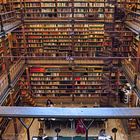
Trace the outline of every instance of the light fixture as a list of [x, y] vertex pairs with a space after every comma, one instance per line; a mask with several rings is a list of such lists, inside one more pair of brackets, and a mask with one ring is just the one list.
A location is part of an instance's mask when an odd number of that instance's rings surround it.
[[72, 56], [68, 56], [67, 55], [66, 60], [71, 61], [75, 60], [74, 59]]
[[131, 56], [129, 56], [128, 59], [129, 62], [131, 62]]
[[139, 42], [140, 39], [140, 37], [139, 33], [136, 37], [136, 38]]

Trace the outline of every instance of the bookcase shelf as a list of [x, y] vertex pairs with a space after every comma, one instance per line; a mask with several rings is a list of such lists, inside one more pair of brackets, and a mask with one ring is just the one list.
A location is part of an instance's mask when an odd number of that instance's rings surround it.
[[[19, 75], [17, 74], [21, 73], [21, 69], [22, 69], [25, 62], [20, 63], [18, 60], [17, 55], [20, 56], [21, 54], [17, 48], [19, 48], [18, 43], [18, 41], [17, 41], [14, 33], [13, 32], [16, 28], [21, 27], [22, 24], [21, 19], [21, 14], [20, 11], [14, 10], [13, 9], [13, 8], [9, 2], [10, 1], [5, 1], [5, 3], [2, 3], [2, 7], [0, 15], [0, 54], [0, 74], [1, 78], [0, 89], [0, 97], [1, 101], [6, 95], [4, 95], [8, 90], [9, 92], [9, 87], [16, 85], [12, 83], [14, 82], [18, 82], [14, 80], [19, 78]], [[18, 11], [20, 14], [17, 14]]]
[[[31, 87], [33, 91], [34, 95], [34, 97], [44, 97], [44, 96], [48, 97], [61, 96], [65, 97], [70, 96], [71, 98], [74, 94], [75, 97], [80, 96], [80, 97], [84, 96], [88, 97], [95, 96], [99, 96], [102, 91], [102, 89], [105, 85], [102, 80], [102, 74], [103, 72], [102, 67], [105, 65], [102, 63], [102, 59], [101, 61], [97, 60], [98, 64], [95, 60], [93, 61], [89, 61], [89, 63], [93, 62], [91, 66], [87, 65], [88, 61], [82, 62], [80, 60], [74, 61], [74, 65], [73, 66], [61, 63], [61, 59], [58, 62], [59, 65], [56, 66], [56, 63], [50, 65], [50, 63], [40, 67], [39, 66], [30, 64], [30, 79]], [[42, 61], [41, 59], [40, 62]]]
[[[33, 91], [35, 97], [48, 96], [48, 97], [61, 96], [80, 96], [78, 97], [86, 96], [88, 97], [97, 95], [98, 97], [102, 96], [103, 89], [106, 88], [106, 82], [103, 78], [103, 76], [109, 74], [111, 70], [108, 67], [111, 65], [115, 65], [117, 68], [117, 62], [112, 60], [108, 66], [107, 66], [106, 62], [110, 60], [103, 59], [97, 60], [93, 57], [107, 57], [112, 56], [112, 51], [115, 55], [119, 49], [119, 53], [125, 52], [126, 56], [130, 51], [130, 43], [127, 43], [132, 41], [132, 36], [129, 30], [122, 30], [125, 32], [118, 36], [124, 36], [121, 40], [123, 43], [120, 48], [116, 47], [112, 48], [113, 44], [111, 34], [114, 30], [113, 28], [115, 7], [114, 0], [110, 1], [106, 0], [54, 0], [27, 0], [25, 1], [15, 0], [11, 2], [16, 10], [21, 9], [15, 13], [20, 16], [20, 10], [23, 17], [21, 19], [24, 24], [12, 32], [14, 36], [15, 36], [19, 46], [15, 46], [11, 47], [12, 52], [21, 51], [21, 52], [27, 49], [27, 66], [29, 66], [29, 73], [31, 88]], [[113, 73], [110, 78], [110, 87], [114, 89], [115, 81]], [[116, 30], [120, 31], [121, 20], [116, 20]], [[18, 74], [18, 65], [25, 65], [21, 61], [13, 71]], [[14, 79], [15, 75], [10, 71], [11, 78]], [[118, 3], [121, 8], [121, 5], [124, 1], [123, 0]], [[23, 34], [25, 37], [23, 40]], [[108, 68], [106, 71], [105, 68]], [[38, 71], [38, 69], [42, 71]]]

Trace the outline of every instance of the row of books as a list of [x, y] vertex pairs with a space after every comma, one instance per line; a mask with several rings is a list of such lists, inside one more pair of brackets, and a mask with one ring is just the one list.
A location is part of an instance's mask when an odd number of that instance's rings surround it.
[[[37, 14], [38, 13], [28, 14], [30, 13], [25, 14], [25, 20], [30, 19], [28, 18], [32, 18], [32, 21], [35, 17], [36, 19], [43, 18], [41, 19], [45, 18], [43, 19], [48, 18], [54, 18], [54, 21], [56, 17], [59, 18], [64, 18], [64, 19], [67, 18], [74, 18], [72, 17], [77, 18], [77, 19], [74, 20], [78, 20], [79, 17], [79, 21], [80, 19], [83, 20], [81, 19], [85, 18], [89, 19], [87, 18], [91, 19], [89, 18], [96, 20], [100, 20], [98, 19], [104, 20], [104, 14], [99, 14], [101, 13], [95, 14], [93, 14], [90, 18], [90, 15], [86, 13], [79, 13], [81, 12], [74, 14], [60, 13], [61, 14], [57, 13], [58, 14], [53, 13]], [[113, 14], [105, 14], [106, 17], [108, 17], [108, 21], [110, 21], [112, 18], [113, 20], [112, 15]], [[61, 19], [59, 19], [61, 20], [63, 20]]]
[[[26, 27], [29, 29], [27, 30], [26, 31], [28, 39], [28, 45], [31, 49], [31, 47], [35, 48], [39, 47], [39, 49], [37, 53], [43, 52], [47, 54], [46, 55], [54, 57], [59, 56], [57, 55], [68, 56], [69, 54], [70, 53], [66, 51], [69, 49], [73, 49], [71, 47], [65, 48], [63, 47], [68, 46], [69, 46], [73, 45], [66, 42], [71, 42], [72, 44], [71, 35], [73, 35], [72, 28], [72, 24], [49, 24], [51, 25], [45, 24], [32, 24]], [[82, 50], [82, 46], [85, 47], [90, 44], [85, 42], [102, 42], [104, 40], [101, 38], [105, 37], [101, 34], [104, 34], [103, 30], [104, 24], [79, 24], [81, 23], [73, 25], [75, 29], [74, 36], [75, 34], [74, 41], [77, 42], [75, 45], [75, 51], [80, 51], [78, 50], [85, 51], [87, 50], [84, 47]], [[38, 34], [34, 32], [39, 32], [37, 31], [42, 31], [43, 38], [41, 41], [41, 36], [38, 36]], [[90, 50], [95, 51], [97, 50], [93, 48], [95, 47], [90, 46], [89, 46]], [[44, 30], [51, 31], [49, 34], [48, 36], [46, 31], [45, 33]], [[96, 44], [99, 48], [99, 45], [103, 46], [102, 45], [101, 43], [99, 44], [100, 43]], [[36, 34], [36, 36], [33, 36], [29, 34]], [[98, 38], [96, 39], [92, 39], [93, 37]], [[43, 50], [40, 49], [40, 47], [43, 47]], [[78, 53], [82, 56], [85, 54], [83, 54]], [[53, 35], [52, 31], [55, 30]], [[99, 36], [93, 36], [97, 34]], [[92, 54], [91, 56], [95, 55], [96, 54]], [[87, 30], [88, 32], [86, 33], [85, 31]], [[89, 39], [87, 38], [91, 38], [91, 40], [91, 41]], [[65, 30], [67, 31], [69, 32], [65, 32]], [[27, 32], [32, 31], [29, 33]], [[69, 39], [69, 40], [67, 39], [68, 37]], [[62, 41], [63, 43], [63, 44], [61, 43]], [[78, 43], [79, 41], [81, 43]], [[47, 50], [47, 51], [44, 50], [48, 49]], [[62, 51], [64, 51], [63, 52], [59, 52]], [[84, 55], [87, 56], [87, 54]], [[56, 32], [57, 30], [57, 34]], [[34, 39], [35, 37], [35, 41]], [[44, 39], [45, 37], [45, 41]], [[39, 33], [40, 35], [40, 32]], [[39, 39], [36, 39], [37, 38]], [[84, 40], [85, 39], [87, 40]], [[32, 44], [33, 43], [35, 44]], [[64, 52], [65, 51], [65, 54]]]
[[[47, 86], [52, 85], [56, 86], [59, 85], [72, 85], [73, 83], [73, 81], [72, 80], [68, 81], [69, 80], [66, 80], [62, 81], [31, 81], [31, 85], [42, 85], [43, 86], [44, 85], [46, 86], [49, 85]], [[100, 81], [95, 82], [97, 81], [74, 81], [74, 85], [76, 86], [77, 85], [84, 85], [88, 86], [93, 85], [98, 85], [102, 83], [102, 81], [98, 82]]]
[[[26, 0], [26, 2], [71, 2], [71, 0], [56, 0], [58, 1], [54, 0]], [[90, 2], [103, 2], [107, 0], [105, 0], [90, 0]], [[76, 2], [83, 2], [81, 1], [85, 2], [89, 2], [89, 0], [73, 0]], [[13, 2], [20, 2], [20, 0], [13, 0]], [[7, 0], [2, 0], [5, 2], [7, 2]]]
[[56, 66], [52, 66], [38, 67], [30, 68], [30, 73], [31, 73], [38, 72], [36, 73], [41, 72], [58, 72], [62, 73], [67, 72], [72, 72], [72, 70], [75, 70], [75, 72], [82, 72], [80, 73], [84, 72], [88, 72], [86, 71], [91, 72], [93, 72], [95, 70], [101, 70], [101, 67], [97, 65], [96, 66], [84, 67], [78, 67], [74, 66], [74, 67], [69, 66], [68, 68], [68, 66], [66, 67], [67, 66], [62, 67]]
[[[72, 74], [72, 73], [67, 74], [69, 73], [66, 74], [62, 73], [64, 74], [56, 73], [34, 73], [29, 76], [33, 77], [31, 76], [36, 77], [40, 77], [47, 76], [55, 78], [53, 77], [58, 76], [64, 77], [65, 78], [63, 79], [68, 78], [73, 75]], [[74, 75], [77, 76], [81, 75], [84, 76], [80, 79], [90, 79], [91, 76], [94, 76], [92, 77], [96, 76], [100, 76], [100, 75], [97, 70], [95, 73], [87, 73], [87, 75], [85, 75], [81, 73], [78, 73]], [[99, 71], [100, 73], [103, 71]], [[51, 79], [51, 78], [50, 77], [50, 79]]]
[[[50, 90], [54, 89], [57, 90], [72, 89], [73, 87], [73, 85], [72, 84], [66, 85], [67, 84], [63, 85], [65, 84], [61, 85], [62, 84], [58, 85], [52, 84], [53, 85], [49, 85], [45, 84], [47, 85], [38, 84], [34, 84], [30, 86], [32, 86], [32, 89], [38, 89], [42, 90], [45, 89], [49, 90], [50, 88]], [[96, 90], [94, 89], [102, 89], [103, 86], [105, 86], [105, 84], [95, 84], [91, 85], [74, 85], [75, 90], [86, 89], [92, 90], [92, 89]], [[112, 85], [113, 87], [113, 84]]]
[[[93, 94], [97, 94], [98, 93], [98, 95], [101, 91], [100, 89], [97, 93], [97, 91], [93, 90], [76, 90], [72, 91], [68, 90], [70, 91], [64, 90], [33, 90], [33, 91], [35, 94], [35, 96], [39, 96], [40, 93], [41, 94], [45, 94], [46, 97], [48, 93], [49, 94], [52, 96], [54, 95], [52, 94], [61, 94], [59, 95], [63, 96], [63, 94], [70, 93], [68, 94], [74, 93], [78, 93], [82, 96], [83, 96], [86, 94], [87, 94], [90, 96], [92, 95], [89, 95], [89, 93]], [[80, 94], [83, 93], [84, 95], [82, 95]], [[41, 96], [43, 95], [40, 95]]]
[[[58, 45], [71, 45], [69, 44], [73, 41], [71, 40], [64, 40], [58, 39], [60, 40], [55, 40], [53, 41], [52, 39], [48, 40], [36, 39], [32, 39], [28, 40], [28, 43], [44, 43], [44, 45], [53, 45], [51, 46]], [[93, 40], [91, 35], [89, 40], [89, 38], [85, 38], [79, 39], [81, 38], [75, 38], [74, 41], [77, 42], [85, 43], [90, 42], [88, 43], [97, 42], [102, 42], [105, 40], [102, 38], [94, 38]], [[125, 43], [127, 43], [126, 41]]]
[[[56, 23], [54, 24], [48, 24], [50, 25], [46, 24], [34, 24], [26, 26], [28, 28], [35, 29], [33, 28], [37, 29], [35, 28], [39, 28], [50, 29], [48, 28], [53, 29], [57, 28], [60, 29], [66, 29], [64, 28], [68, 29], [72, 27], [72, 24], [68, 23], [62, 24], [63, 23], [59, 24], [61, 23]], [[97, 23], [99, 24], [95, 23], [91, 23], [87, 24], [88, 23], [84, 24], [78, 23], [79, 24], [75, 23], [74, 26], [76, 28], [81, 28], [79, 29], [85, 28], [89, 29], [90, 28], [95, 28], [100, 29], [101, 27], [101, 30], [104, 26], [104, 24]]]
[[[69, 80], [73, 80], [73, 78], [71, 77], [60, 77], [62, 76], [58, 77], [43, 77], [44, 75], [41, 77], [37, 76], [39, 77], [32, 76], [31, 74], [31, 79], [30, 77], [31, 81], [58, 81]], [[74, 77], [74, 80], [80, 81], [78, 80], [82, 81], [86, 81], [86, 80], [91, 81], [94, 80], [92, 81], [97, 80], [102, 80], [102, 78], [100, 77], [79, 77], [81, 78], [77, 77]]]
[[[46, 29], [42, 28], [44, 29], [39, 28], [35, 29], [29, 29], [28, 31], [30, 32], [31, 31], [35, 32], [36, 31], [45, 31], [41, 34], [44, 35], [50, 34], [51, 35], [52, 34], [53, 35], [57, 34], [55, 35], [64, 35], [62, 34], [66, 35], [64, 34], [74, 35], [81, 34], [85, 35], [92, 34], [99, 34], [97, 33], [101, 34], [105, 33], [104, 32], [102, 28], [92, 28], [94, 27], [90, 28], [92, 27], [88, 28], [82, 29], [74, 27], [74, 31], [73, 33], [71, 28], [61, 28], [63, 29], [59, 28], [44, 28]], [[27, 33], [27, 29], [26, 31]], [[63, 32], [65, 33], [62, 33]], [[82, 33], [83, 32], [85, 33]]]
[[30, 8], [35, 7], [46, 7], [50, 8], [55, 7], [60, 8], [58, 7], [62, 8], [65, 7], [63, 8], [68, 7], [68, 8], [75, 7], [73, 8], [77, 7], [86, 8], [101, 7], [101, 8], [105, 7], [105, 6], [104, 2], [97, 3], [91, 2], [86, 2], [88, 3], [84, 2], [73, 2], [73, 5], [72, 2], [65, 2], [61, 3], [63, 2], [58, 3], [60, 2], [53, 3], [55, 2], [50, 3], [52, 2], [46, 3], [42, 2], [38, 3], [40, 2], [36, 3], [31, 3], [33, 2], [29, 3], [30, 2], [26, 3], [25, 1], [25, 7], [32, 7]]

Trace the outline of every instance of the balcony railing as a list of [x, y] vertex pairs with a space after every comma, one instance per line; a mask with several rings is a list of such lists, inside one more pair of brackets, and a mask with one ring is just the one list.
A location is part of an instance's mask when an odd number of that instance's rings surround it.
[[25, 62], [25, 60], [23, 59], [18, 60], [13, 66], [12, 64], [12, 68], [11, 66], [9, 73], [10, 71], [10, 77], [12, 82], [22, 70], [24, 66]]
[[135, 33], [138, 34], [140, 33], [140, 13], [133, 11], [125, 9], [128, 13], [127, 17], [126, 22], [125, 22], [128, 28]]
[[137, 80], [136, 85], [139, 90], [140, 90], [140, 74], [137, 75]]
[[129, 77], [130, 80], [132, 80], [130, 81], [134, 83], [135, 76], [136, 72], [135, 74], [135, 67], [131, 64], [132, 63], [127, 60], [123, 60], [125, 61], [122, 61], [123, 67], [125, 71]]
[[4, 12], [6, 13], [0, 13], [0, 32], [6, 32], [10, 31], [14, 29], [21, 24], [21, 21], [18, 19], [22, 17], [19, 17], [19, 14], [17, 14], [17, 10], [13, 10], [15, 11]]
[[0, 76], [0, 97], [2, 94], [8, 86], [8, 78], [7, 73], [4, 73], [4, 74]]
[[10, 83], [12, 86], [14, 82], [15, 84], [16, 79], [18, 79], [23, 72], [25, 68], [24, 65], [25, 67], [25, 60], [23, 59], [18, 60], [15, 64], [14, 63], [11, 67], [9, 71], [11, 84], [10, 82], [9, 84], [9, 82], [8, 77], [8, 73], [5, 73], [0, 76], [0, 97], [4, 92], [5, 90], [6, 92], [6, 88], [7, 90]]

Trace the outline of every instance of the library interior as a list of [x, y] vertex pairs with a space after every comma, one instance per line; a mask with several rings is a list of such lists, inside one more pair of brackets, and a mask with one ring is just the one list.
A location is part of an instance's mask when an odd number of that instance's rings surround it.
[[140, 140], [140, 115], [139, 111], [140, 103], [140, 0], [0, 0], [0, 140]]

